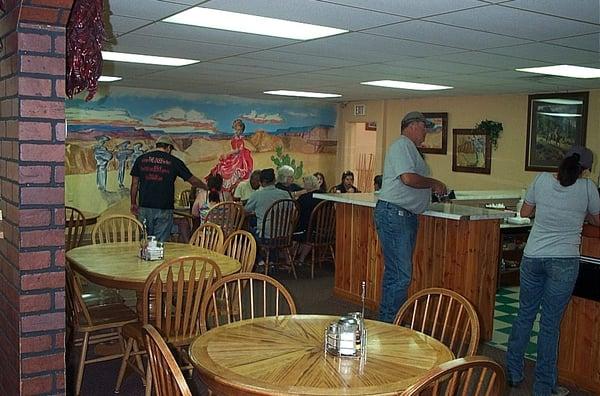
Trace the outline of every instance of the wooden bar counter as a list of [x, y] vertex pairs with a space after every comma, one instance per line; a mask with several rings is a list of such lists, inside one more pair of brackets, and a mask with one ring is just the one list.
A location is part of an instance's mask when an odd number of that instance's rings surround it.
[[[502, 218], [511, 217], [511, 213], [446, 203], [437, 203], [419, 217], [419, 227], [413, 261], [413, 279], [409, 290], [409, 294], [428, 287], [442, 287], [456, 291], [467, 298], [475, 307], [479, 315], [482, 341], [491, 339], [493, 328], [493, 319], [498, 266], [500, 229], [499, 224]], [[373, 213], [377, 197], [371, 193], [355, 194], [314, 194], [314, 197], [339, 202], [336, 206], [336, 264], [334, 293], [338, 296], [354, 302], [360, 302], [361, 281], [366, 280], [367, 284], [366, 306], [373, 310], [377, 309], [380, 299], [383, 270], [383, 258], [374, 224]]]
[[580, 263], [579, 278], [573, 295], [567, 307], [561, 323], [558, 364], [559, 380], [566, 382], [589, 391], [596, 395], [600, 394], [600, 283], [596, 283], [600, 278], [597, 274], [600, 273], [600, 227], [585, 225], [583, 230], [581, 250], [583, 256], [593, 258], [589, 264]]

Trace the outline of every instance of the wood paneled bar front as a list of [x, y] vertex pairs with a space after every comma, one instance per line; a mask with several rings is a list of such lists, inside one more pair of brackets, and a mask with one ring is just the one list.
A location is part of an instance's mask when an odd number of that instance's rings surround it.
[[[561, 323], [558, 364], [559, 380], [572, 384], [596, 394], [600, 394], [600, 303], [597, 291], [600, 286], [592, 280], [588, 283], [597, 290], [591, 294], [596, 295], [596, 299], [577, 295], [582, 294], [577, 288], [566, 309]], [[585, 225], [583, 231], [581, 249], [582, 255], [600, 260], [600, 227]], [[591, 275], [583, 269], [581, 263], [579, 276], [583, 277]], [[600, 267], [600, 263], [591, 264]]]
[[[481, 326], [481, 338], [486, 341], [492, 338], [493, 320], [500, 242], [500, 219], [514, 215], [508, 212], [446, 203], [431, 204], [430, 209], [419, 216], [419, 227], [413, 261], [413, 278], [408, 294], [430, 287], [443, 287], [459, 293], [464, 296], [476, 307]], [[366, 306], [374, 311], [379, 306], [383, 268], [383, 258], [374, 224], [373, 211], [378, 197], [371, 193], [354, 194], [314, 194], [315, 198], [336, 201], [336, 262], [334, 294], [356, 303], [360, 303], [361, 281], [367, 281]]]

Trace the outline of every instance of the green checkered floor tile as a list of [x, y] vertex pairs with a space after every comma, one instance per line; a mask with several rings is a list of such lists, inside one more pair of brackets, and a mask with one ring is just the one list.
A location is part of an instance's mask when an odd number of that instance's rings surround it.
[[[516, 317], [519, 305], [519, 287], [508, 287], [506, 288], [499, 288], [496, 295], [496, 302], [494, 320], [494, 329], [492, 339], [488, 344], [492, 346], [503, 350], [507, 350], [508, 338], [512, 329], [512, 324]], [[537, 355], [536, 352], [537, 340], [539, 329], [539, 314], [534, 323], [529, 345], [527, 346], [525, 356], [527, 358], [535, 360]]]

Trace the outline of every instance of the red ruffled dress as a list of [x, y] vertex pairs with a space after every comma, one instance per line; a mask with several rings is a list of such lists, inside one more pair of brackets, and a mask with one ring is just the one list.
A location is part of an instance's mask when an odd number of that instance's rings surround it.
[[243, 180], [248, 179], [253, 169], [253, 161], [251, 151], [244, 146], [244, 139], [240, 136], [234, 136], [231, 140], [231, 146], [233, 150], [240, 150], [236, 153], [230, 153], [211, 169], [210, 175], [220, 174], [223, 178], [223, 191], [233, 191], [239, 182]]

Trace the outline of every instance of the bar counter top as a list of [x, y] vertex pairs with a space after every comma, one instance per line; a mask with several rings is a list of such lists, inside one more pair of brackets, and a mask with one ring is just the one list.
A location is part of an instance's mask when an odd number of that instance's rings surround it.
[[[445, 218], [455, 220], [479, 220], [502, 219], [515, 216], [515, 212], [507, 212], [499, 210], [479, 208], [475, 207], [450, 203], [431, 203], [429, 209], [422, 214], [426, 216]], [[343, 203], [370, 207], [374, 208], [377, 201], [377, 194], [371, 193], [348, 193], [344, 194], [338, 193], [314, 193], [314, 197], [320, 199]]]

